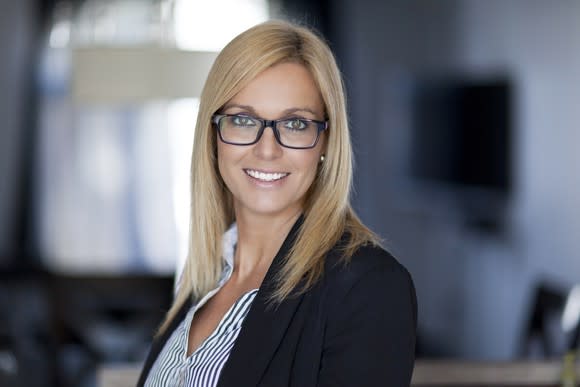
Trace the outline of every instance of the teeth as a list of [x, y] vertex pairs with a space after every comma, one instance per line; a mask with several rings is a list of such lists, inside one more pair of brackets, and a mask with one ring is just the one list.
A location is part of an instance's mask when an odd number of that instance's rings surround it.
[[288, 175], [288, 173], [266, 173], [253, 170], [245, 170], [246, 173], [250, 176], [257, 179], [264, 181], [273, 181], [278, 180]]

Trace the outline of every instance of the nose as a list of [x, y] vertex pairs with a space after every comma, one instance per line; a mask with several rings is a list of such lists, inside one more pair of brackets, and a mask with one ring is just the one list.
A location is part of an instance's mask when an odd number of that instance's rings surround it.
[[265, 160], [274, 159], [280, 156], [283, 152], [282, 147], [277, 141], [274, 133], [274, 129], [270, 126], [265, 127], [261, 137], [258, 142], [254, 146], [254, 152], [256, 156]]

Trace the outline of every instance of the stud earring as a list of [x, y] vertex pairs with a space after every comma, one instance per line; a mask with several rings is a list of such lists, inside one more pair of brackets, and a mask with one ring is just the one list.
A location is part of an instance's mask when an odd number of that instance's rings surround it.
[[321, 163], [324, 162], [325, 158], [325, 155], [324, 154], [320, 156], [320, 161]]

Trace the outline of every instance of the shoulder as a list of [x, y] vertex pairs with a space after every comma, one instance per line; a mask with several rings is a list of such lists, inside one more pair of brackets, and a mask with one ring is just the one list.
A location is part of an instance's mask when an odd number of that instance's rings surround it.
[[380, 246], [368, 244], [359, 247], [351, 257], [344, 258], [342, 254], [342, 250], [337, 246], [329, 251], [326, 258], [325, 267], [325, 274], [330, 279], [341, 282], [344, 285], [353, 284], [364, 279], [371, 279], [377, 277], [384, 280], [388, 279], [392, 280], [407, 281], [412, 285], [412, 279], [407, 269], [391, 254]]
[[390, 253], [379, 246], [368, 244], [358, 248], [349, 259], [343, 259], [340, 248], [334, 248], [328, 253], [325, 264], [325, 271], [322, 281], [327, 294], [333, 300], [337, 300], [335, 307], [346, 301], [366, 298], [371, 299], [377, 304], [392, 304], [394, 299], [407, 304], [416, 313], [416, 296], [412, 277], [406, 268]]

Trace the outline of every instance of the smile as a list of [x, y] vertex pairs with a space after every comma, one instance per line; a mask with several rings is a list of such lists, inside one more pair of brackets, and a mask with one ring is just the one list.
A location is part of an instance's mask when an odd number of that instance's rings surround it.
[[270, 173], [262, 172], [250, 169], [244, 169], [244, 172], [248, 175], [258, 180], [269, 182], [279, 180], [289, 175], [289, 173]]

